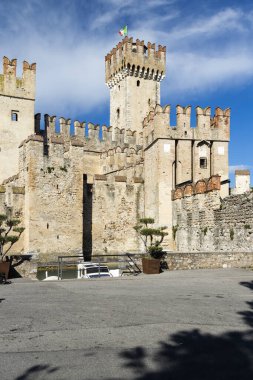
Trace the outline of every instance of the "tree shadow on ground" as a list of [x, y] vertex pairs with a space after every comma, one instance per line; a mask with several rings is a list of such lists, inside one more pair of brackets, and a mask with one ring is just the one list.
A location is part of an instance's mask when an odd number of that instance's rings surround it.
[[15, 378], [15, 380], [37, 380], [41, 379], [42, 380], [50, 378], [53, 379], [54, 377], [52, 374], [56, 372], [59, 368], [60, 367], [52, 367], [48, 365], [41, 364], [39, 365], [35, 365], [28, 369], [21, 375]]
[[[125, 360], [124, 366], [132, 370], [134, 374], [130, 380], [192, 380], [246, 380], [253, 379], [253, 330], [241, 331], [235, 331], [216, 335], [207, 333], [203, 333], [197, 329], [188, 331], [181, 331], [169, 336], [167, 340], [159, 343], [159, 348], [153, 353], [143, 347], [139, 347], [121, 352], [120, 356]], [[253, 327], [253, 311], [244, 311], [239, 313], [248, 326]], [[239, 284], [253, 290], [253, 281], [246, 283], [246, 282]], [[253, 310], [253, 302], [246, 302], [249, 307]]]
[[[250, 310], [239, 312], [239, 313], [242, 317], [245, 323], [252, 328], [253, 328], [253, 301], [250, 301], [245, 303], [249, 306]], [[240, 285], [244, 286], [250, 289], [251, 290], [253, 290], [253, 281], [249, 282], [240, 282]]]

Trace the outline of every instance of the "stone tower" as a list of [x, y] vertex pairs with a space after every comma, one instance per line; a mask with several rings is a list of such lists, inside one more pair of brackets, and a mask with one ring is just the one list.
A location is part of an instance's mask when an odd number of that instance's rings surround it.
[[23, 69], [22, 78], [16, 77], [17, 59], [9, 60], [6, 56], [3, 59], [3, 74], [0, 74], [0, 160], [1, 164], [0, 179], [0, 183], [7, 178], [18, 173], [18, 147], [22, 141], [34, 132], [34, 113], [36, 64], [34, 63], [30, 65], [25, 61], [23, 63]]
[[148, 43], [146, 47], [143, 42], [137, 39], [134, 43], [132, 38], [125, 37], [105, 58], [105, 68], [106, 82], [110, 90], [110, 124], [113, 128], [117, 127], [121, 129], [129, 129], [138, 133], [142, 131], [142, 123], [144, 118], [148, 114], [150, 106], [153, 107], [160, 102], [160, 81], [165, 77], [166, 61], [166, 48], [159, 45], [157, 51], [154, 44]]

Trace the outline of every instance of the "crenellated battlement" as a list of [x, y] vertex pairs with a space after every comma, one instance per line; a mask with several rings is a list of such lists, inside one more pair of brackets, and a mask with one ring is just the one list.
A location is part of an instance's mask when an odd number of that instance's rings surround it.
[[56, 144], [62, 144], [68, 147], [70, 146], [78, 146], [100, 152], [109, 150], [111, 148], [130, 146], [136, 146], [136, 132], [134, 131], [116, 128], [112, 132], [112, 127], [108, 127], [105, 125], [96, 125], [90, 122], [81, 121], [75, 120], [72, 125], [72, 120], [62, 117], [57, 118], [56, 116], [44, 115], [44, 128], [41, 128], [41, 113], [35, 115], [35, 135], [31, 136], [20, 145], [30, 140], [43, 141], [45, 145]]
[[3, 74], [0, 74], [0, 94], [5, 95], [26, 98], [34, 100], [35, 96], [35, 89], [36, 67], [36, 63], [29, 64], [27, 61], [23, 61], [23, 70], [21, 78], [16, 76], [17, 63], [17, 59], [12, 59], [11, 61], [8, 57], [3, 57]]
[[165, 105], [163, 108], [161, 105], [157, 104], [155, 108], [151, 108], [149, 114], [143, 119], [143, 139], [145, 147], [158, 138], [164, 138], [194, 140], [218, 140], [229, 141], [230, 135], [230, 108], [223, 110], [218, 107], [215, 110], [214, 116], [211, 116], [211, 107], [202, 108], [198, 106], [196, 108], [196, 126], [192, 127], [191, 124], [191, 106], [182, 107], [179, 104], [176, 108], [176, 115], [177, 121], [176, 126], [170, 126], [170, 105]]
[[106, 55], [105, 60], [106, 82], [109, 87], [110, 88], [127, 76], [133, 76], [146, 79], [160, 81], [165, 77], [166, 63], [166, 47], [159, 45], [157, 51], [155, 45], [149, 42], [148, 41], [147, 47], [144, 42], [137, 39], [134, 43], [133, 38], [125, 37], [122, 41], [118, 43], [116, 47], [111, 50], [109, 54]]
[[189, 183], [185, 185], [181, 186], [179, 186], [174, 190], [172, 192], [172, 200], [174, 201], [181, 198], [188, 197], [199, 194], [204, 194], [211, 191], [220, 190], [221, 188], [221, 180], [219, 175], [213, 175], [209, 178], [200, 180], [195, 183]]

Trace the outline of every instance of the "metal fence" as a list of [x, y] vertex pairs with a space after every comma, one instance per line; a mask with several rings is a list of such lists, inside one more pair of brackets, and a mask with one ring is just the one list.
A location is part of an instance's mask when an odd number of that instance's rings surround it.
[[[141, 269], [138, 264], [138, 262], [142, 256], [141, 254], [123, 253], [125, 254], [113, 255], [96, 255], [92, 256], [92, 260], [91, 262], [95, 261], [98, 265], [100, 274], [100, 265], [103, 265], [111, 263], [117, 263], [119, 268], [122, 271], [121, 274], [137, 275], [141, 273]], [[63, 256], [58, 256], [58, 280], [62, 280], [63, 274], [63, 265], [76, 265], [85, 262], [90, 262], [84, 260], [83, 255], [73, 255], [75, 256], [68, 255]]]

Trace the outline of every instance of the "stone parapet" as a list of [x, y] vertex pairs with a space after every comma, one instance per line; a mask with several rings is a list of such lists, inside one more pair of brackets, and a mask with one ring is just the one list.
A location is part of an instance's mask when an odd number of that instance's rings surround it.
[[154, 44], [148, 42], [147, 47], [144, 42], [137, 39], [134, 43], [133, 38], [126, 37], [120, 42], [106, 55], [105, 60], [106, 82], [110, 88], [127, 76], [132, 76], [159, 81], [164, 78], [166, 67], [166, 47], [159, 45], [157, 50]]
[[[35, 114], [35, 134], [30, 136], [23, 142], [21, 144], [30, 140], [37, 141], [41, 141], [47, 144], [62, 144], [68, 146], [73, 146], [82, 147], [93, 150], [104, 151], [114, 148], [123, 147], [119, 149], [123, 149], [134, 147], [136, 150], [136, 131], [115, 128], [112, 134], [112, 127], [103, 125], [102, 126], [91, 123], [82, 122], [75, 120], [72, 125], [71, 119], [67, 119], [62, 117], [58, 118], [55, 116], [50, 116], [46, 114], [44, 117], [44, 128], [41, 128], [41, 114]], [[57, 123], [59, 127], [57, 131]]]
[[8, 57], [3, 57], [3, 74], [0, 74], [0, 95], [11, 96], [15, 95], [17, 97], [33, 100], [34, 100], [35, 96], [35, 87], [36, 67], [36, 63], [29, 64], [27, 61], [23, 61], [23, 68], [22, 77], [17, 77], [16, 75], [17, 63], [17, 59], [12, 59], [11, 61]]
[[191, 106], [183, 107], [178, 105], [176, 108], [177, 116], [177, 121], [176, 126], [170, 126], [170, 114], [171, 110], [170, 105], [166, 105], [163, 107], [158, 104], [153, 108], [151, 108], [148, 114], [143, 121], [143, 141], [144, 147], [149, 146], [152, 142], [158, 138], [165, 138], [185, 140], [193, 140], [200, 141], [205, 140], [218, 141], [216, 140], [225, 141], [230, 141], [230, 108], [223, 110], [218, 107], [215, 110], [214, 115], [212, 118], [210, 107], [202, 108], [200, 107], [196, 107], [196, 125], [192, 129], [191, 122]]

